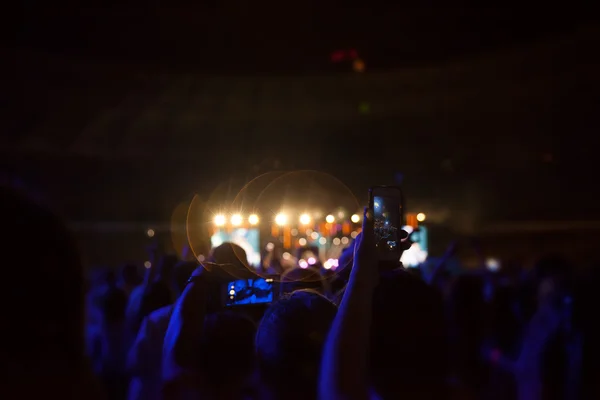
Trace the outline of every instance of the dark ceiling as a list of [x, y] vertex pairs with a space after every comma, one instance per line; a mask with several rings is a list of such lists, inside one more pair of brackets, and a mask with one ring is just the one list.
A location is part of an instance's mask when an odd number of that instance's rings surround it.
[[202, 2], [202, 7], [190, 1], [146, 2], [126, 0], [122, 2], [92, 0], [82, 6], [78, 2], [67, 0], [48, 2], [31, 0], [21, 3], [19, 14], [3, 13], [7, 38], [16, 46], [34, 48], [76, 56], [125, 61], [150, 63], [153, 67], [186, 68], [250, 73], [255, 72], [311, 71], [329, 69], [329, 52], [340, 48], [356, 48], [371, 69], [419, 63], [429, 63], [515, 45], [536, 38], [570, 30], [576, 23], [591, 17], [583, 1], [570, 2], [568, 9], [562, 4], [546, 4], [542, 7], [524, 2], [486, 3], [486, 7], [476, 7], [468, 2], [419, 2], [420, 8], [409, 2], [352, 2], [316, 1], [293, 4], [272, 1], [254, 2], [240, 0]]
[[[0, 14], [9, 44], [18, 53], [36, 54], [32, 57], [14, 57], [18, 69], [4, 75], [12, 78], [3, 88], [0, 111], [3, 132], [14, 132], [11, 138], [2, 137], [3, 162], [12, 156], [16, 170], [27, 172], [61, 196], [73, 219], [94, 215], [100, 218], [154, 218], [201, 182], [204, 188], [244, 171], [256, 160], [249, 156], [255, 148], [290, 162], [284, 168], [315, 167], [314, 159], [362, 193], [368, 183], [389, 181], [395, 171], [406, 173], [406, 188], [413, 198], [434, 199], [455, 211], [464, 207], [463, 193], [480, 192], [472, 201], [487, 205], [485, 212], [495, 219], [518, 214], [572, 218], [597, 208], [594, 198], [585, 194], [595, 177], [593, 150], [597, 148], [597, 66], [592, 59], [598, 42], [598, 30], [579, 30], [573, 39], [571, 30], [593, 16], [576, 2], [538, 7], [503, 2], [501, 8], [475, 8], [464, 2], [424, 8], [369, 2], [351, 4], [316, 2], [293, 6], [285, 2], [274, 5], [238, 1], [201, 7], [170, 0], [170, 7], [136, 5], [132, 2], [88, 2], [86, 8], [68, 1], [42, 2], [22, 2], [17, 14], [10, 7]], [[152, 143], [133, 122], [144, 113], [160, 117], [162, 121], [185, 121], [184, 117], [201, 115], [194, 102], [204, 100], [204, 80], [218, 82], [203, 71], [241, 75], [331, 71], [329, 52], [342, 48], [356, 48], [367, 63], [366, 80], [374, 69], [389, 69], [403, 77], [397, 96], [402, 113], [392, 109], [393, 118], [378, 119], [380, 93], [397, 87], [386, 83], [367, 97], [372, 106], [372, 115], [359, 117], [370, 123], [332, 129], [328, 124], [305, 130], [292, 143], [312, 143], [311, 158], [294, 148], [286, 158], [292, 136], [279, 134], [279, 143], [271, 137], [254, 135], [254, 148], [236, 144], [234, 161], [223, 160], [218, 144], [242, 140], [230, 135], [200, 135], [203, 125], [193, 125], [186, 131], [157, 126], [157, 153], [168, 153], [174, 140], [199, 154], [188, 161], [177, 157], [161, 164], [151, 158], [66, 156], [74, 139], [87, 132], [97, 136], [102, 154], [115, 152], [107, 140]], [[381, 160], [378, 151], [364, 157], [364, 143], [349, 138], [355, 133], [386, 131], [391, 151], [397, 143], [399, 156]], [[164, 80], [173, 88], [189, 87], [189, 98], [169, 91], [145, 92]], [[154, 101], [159, 106], [134, 109], [128, 99]], [[91, 129], [110, 116], [120, 121], [105, 129]], [[247, 106], [256, 106], [254, 99], [240, 90], [232, 99], [242, 98]], [[325, 157], [341, 138], [346, 138], [335, 154]], [[143, 207], [138, 206], [140, 198], [154, 198]], [[162, 190], [158, 199], [155, 189], [160, 183]], [[123, 72], [125, 63], [135, 72]], [[161, 99], [176, 99], [165, 106]], [[256, 159], [269, 159], [257, 151]], [[357, 112], [354, 102], [346, 109]], [[190, 85], [178, 84], [189, 77]], [[372, 169], [364, 172], [366, 160]], [[128, 114], [129, 120], [114, 117]], [[170, 74], [181, 69], [185, 74]]]

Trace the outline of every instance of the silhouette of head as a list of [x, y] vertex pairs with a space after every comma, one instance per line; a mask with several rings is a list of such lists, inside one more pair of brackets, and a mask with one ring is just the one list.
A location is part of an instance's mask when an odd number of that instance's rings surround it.
[[0, 293], [0, 301], [5, 307], [4, 321], [7, 327], [2, 343], [2, 362], [12, 363], [17, 362], [33, 363], [37, 360], [52, 359], [81, 359], [83, 354], [84, 278], [79, 256], [73, 239], [59, 218], [46, 209], [8, 188], [0, 187], [1, 220], [6, 233], [2, 240], [4, 286]]
[[249, 271], [249, 265], [246, 252], [242, 247], [233, 243], [227, 242], [214, 248], [211, 252], [209, 259], [212, 262], [221, 266], [212, 272], [215, 276], [219, 276], [222, 279], [232, 278], [237, 279], [246, 279], [254, 277], [254, 273]]
[[372, 330], [371, 335], [371, 377], [375, 391], [384, 398], [393, 397], [398, 393], [402, 393], [408, 398], [436, 398], [443, 389], [446, 374], [445, 363], [447, 355], [446, 346], [446, 333], [441, 295], [421, 280], [403, 270], [396, 270], [383, 275], [374, 294]]
[[315, 398], [317, 391], [317, 382], [322, 350], [326, 336], [337, 311], [337, 307], [323, 296], [312, 290], [300, 290], [287, 295], [275, 302], [267, 309], [261, 322], [256, 337], [256, 348], [261, 380], [273, 393], [278, 398], [288, 398], [293, 395], [303, 398]]
[[250, 375], [254, 371], [255, 363], [254, 340], [256, 332], [256, 327], [253, 321], [238, 313], [223, 311], [209, 314], [205, 318], [202, 336], [200, 340], [197, 362], [197, 367], [206, 379], [209, 391], [214, 391], [217, 398], [220, 391], [232, 386], [240, 386]]
[[230, 242], [226, 242], [212, 249], [210, 257], [211, 261], [218, 264], [227, 264], [244, 266], [248, 266], [249, 264], [247, 259], [247, 255], [244, 249], [238, 245]]
[[305, 269], [297, 267], [286, 271], [281, 277], [280, 290], [280, 294], [290, 293], [296, 290], [307, 289], [312, 289], [317, 291], [323, 295], [323, 288], [322, 277], [318, 269], [312, 268], [307, 268]]

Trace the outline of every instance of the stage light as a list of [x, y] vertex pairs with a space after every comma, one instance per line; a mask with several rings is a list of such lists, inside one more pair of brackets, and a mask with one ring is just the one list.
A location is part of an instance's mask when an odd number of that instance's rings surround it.
[[298, 263], [300, 267], [300, 268], [304, 269], [308, 268], [309, 265], [307, 261], [302, 259], [301, 260], [300, 259]]
[[353, 68], [355, 72], [357, 72], [361, 73], [365, 71], [365, 62], [358, 58], [353, 61]]
[[360, 216], [356, 214], [355, 214], [351, 216], [351, 221], [354, 223], [358, 223], [360, 220]]
[[417, 221], [422, 222], [426, 220], [426, 214], [422, 213], [418, 213], [416, 217]]
[[155, 233], [156, 232], [152, 229], [148, 229], [146, 233], [149, 238], [150, 238], [154, 237]]
[[282, 226], [286, 224], [288, 219], [286, 214], [280, 213], [276, 215], [275, 219], [275, 223], [280, 226]]
[[214, 217], [214, 224], [217, 226], [224, 226], [226, 222], [226, 217], [223, 215], [219, 214]]
[[311, 219], [310, 215], [306, 214], [302, 214], [299, 219], [300, 223], [304, 225], [308, 225], [311, 221]]
[[243, 220], [243, 219], [242, 215], [238, 214], [235, 214], [231, 216], [231, 220], [230, 221], [233, 226], [238, 226], [242, 224]]
[[250, 225], [257, 225], [259, 221], [259, 219], [258, 215], [254, 214], [251, 214], [248, 218], [248, 223], [249, 221]]
[[331, 223], [335, 222], [335, 217], [332, 215], [327, 215], [326, 220], [327, 223]]
[[333, 244], [333, 245], [337, 246], [340, 245], [341, 241], [340, 238], [334, 238], [332, 242]]

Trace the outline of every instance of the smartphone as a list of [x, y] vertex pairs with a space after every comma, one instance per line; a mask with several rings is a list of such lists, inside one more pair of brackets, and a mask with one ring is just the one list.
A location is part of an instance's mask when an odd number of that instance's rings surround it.
[[252, 279], [243, 279], [229, 282], [226, 286], [225, 301], [225, 306], [231, 306], [257, 304], [262, 304], [271, 303], [273, 300], [273, 279], [267, 278], [254, 278]]
[[396, 186], [377, 186], [369, 189], [369, 208], [373, 213], [374, 231], [379, 261], [398, 262], [402, 254], [400, 243], [403, 238], [401, 235], [401, 230], [404, 225], [404, 205], [403, 194], [400, 188]]

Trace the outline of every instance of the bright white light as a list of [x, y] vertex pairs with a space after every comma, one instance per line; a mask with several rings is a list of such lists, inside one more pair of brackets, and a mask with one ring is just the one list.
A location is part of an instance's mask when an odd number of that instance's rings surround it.
[[490, 258], [486, 259], [486, 265], [487, 269], [493, 272], [498, 271], [500, 268], [500, 261], [497, 259], [493, 258]]
[[339, 219], [343, 219], [345, 217], [345, 213], [342, 211], [341, 211], [337, 213], [337, 215]]
[[284, 213], [280, 213], [276, 215], [275, 219], [275, 223], [280, 226], [282, 226], [286, 224], [288, 219], [287, 215], [283, 214]]
[[226, 217], [223, 215], [219, 214], [214, 217], [214, 224], [217, 226], [224, 226], [226, 222]]
[[319, 233], [317, 232], [312, 232], [310, 236], [311, 236], [311, 239], [316, 240], [319, 238]]
[[291, 259], [291, 254], [289, 252], [285, 252], [282, 254], [282, 258], [285, 260], [287, 260]]
[[349, 243], [349, 239], [347, 237], [343, 237], [342, 239], [341, 237], [341, 242], [344, 246], [345, 245]]
[[235, 214], [231, 216], [231, 220], [230, 221], [233, 226], [238, 226], [242, 224], [243, 220], [243, 219], [242, 215], [238, 214]]
[[235, 295], [235, 290], [230, 290], [229, 293], [231, 295]]
[[319, 242], [321, 245], [325, 245], [327, 243], [327, 239], [325, 237], [321, 237], [319, 240]]
[[255, 214], [251, 214], [248, 218], [248, 223], [249, 221], [250, 225], [257, 225], [259, 221], [259, 217]]
[[299, 222], [304, 225], [308, 225], [311, 221], [311, 219], [310, 215], [306, 214], [302, 214], [299, 219]]
[[312, 265], [316, 264], [316, 259], [313, 257], [309, 257], [307, 261], [309, 265]]
[[355, 214], [351, 216], [351, 221], [354, 223], [358, 223], [360, 220], [360, 216], [356, 214]]
[[332, 259], [331, 262], [332, 260], [332, 264], [334, 268], [337, 268], [339, 265], [339, 260], [337, 259]]
[[405, 231], [410, 235], [414, 230], [415, 229], [411, 226], [407, 225], [408, 226], [404, 226], [403, 229]]
[[307, 242], [308, 241], [304, 238], [300, 238], [298, 242], [300, 246], [306, 246]]
[[298, 261], [298, 263], [300, 267], [301, 268], [305, 269], [309, 266], [307, 261], [302, 259]]
[[293, 236], [297, 236], [298, 234], [298, 230], [295, 228], [294, 228], [290, 230], [290, 234]]
[[156, 232], [152, 229], [148, 229], [146, 233], [148, 237], [152, 238], [153, 236], [154, 238], [155, 233]]
[[326, 220], [327, 223], [331, 223], [335, 222], [335, 217], [332, 215], [327, 215]]
[[340, 239], [336, 237], [337, 238], [334, 238], [332, 242], [333, 244], [333, 245], [337, 246], [340, 245], [341, 241]]
[[423, 250], [418, 243], [413, 243], [409, 249], [403, 252], [402, 257], [401, 255], [400, 261], [406, 266], [415, 267], [421, 264], [427, 260], [428, 252]]
[[267, 242], [266, 249], [268, 251], [272, 251], [274, 248], [275, 247], [274, 244], [269, 242], [268, 244]]
[[351, 234], [351, 236], [354, 240], [358, 235], [358, 232], [357, 231], [353, 231]]
[[328, 260], [324, 262], [323, 267], [324, 269], [328, 270], [332, 268], [332, 264], [331, 264], [330, 260]]
[[427, 216], [423, 213], [418, 213], [416, 217], [417, 221], [421, 222], [425, 221], [426, 217]]
[[152, 265], [150, 261], [146, 261], [144, 264], [144, 267], [148, 269], [148, 267], [149, 269]]
[[197, 256], [198, 262], [204, 262], [205, 260], [205, 256], [201, 254], [200, 254]]

